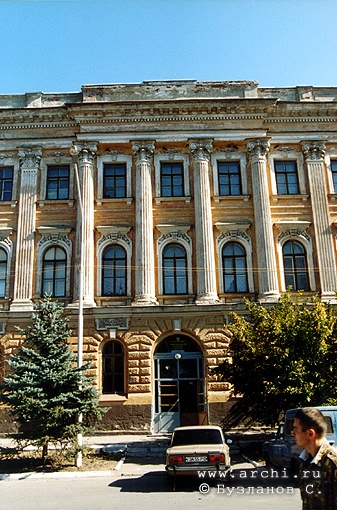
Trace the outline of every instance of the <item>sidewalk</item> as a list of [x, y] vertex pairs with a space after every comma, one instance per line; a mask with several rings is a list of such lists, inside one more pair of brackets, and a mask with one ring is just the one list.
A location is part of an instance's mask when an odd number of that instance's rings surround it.
[[[19, 480], [31, 478], [72, 478], [95, 477], [111, 477], [115, 478], [128, 477], [139, 477], [151, 471], [165, 471], [165, 453], [170, 441], [170, 435], [152, 435], [140, 434], [138, 435], [109, 435], [89, 436], [83, 438], [83, 445], [92, 448], [96, 451], [118, 456], [119, 460], [114, 468], [108, 471], [75, 471], [67, 472], [63, 471], [55, 472], [40, 472], [18, 473], [11, 474], [1, 473], [0, 467], [0, 480]], [[3, 448], [15, 448], [16, 444], [11, 438], [0, 437], [0, 450]], [[246, 463], [241, 459], [240, 464], [241, 468], [251, 468], [252, 464], [248, 462]], [[236, 452], [233, 451], [232, 460], [236, 456]], [[237, 468], [238, 458], [235, 462]]]

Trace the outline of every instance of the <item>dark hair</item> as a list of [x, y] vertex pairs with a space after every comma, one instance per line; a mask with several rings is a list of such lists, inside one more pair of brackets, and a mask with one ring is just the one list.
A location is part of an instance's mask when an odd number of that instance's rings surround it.
[[302, 408], [297, 410], [295, 417], [300, 421], [302, 426], [305, 431], [310, 428], [315, 430], [317, 434], [320, 438], [326, 434], [327, 430], [327, 425], [323, 415], [319, 410], [313, 407]]

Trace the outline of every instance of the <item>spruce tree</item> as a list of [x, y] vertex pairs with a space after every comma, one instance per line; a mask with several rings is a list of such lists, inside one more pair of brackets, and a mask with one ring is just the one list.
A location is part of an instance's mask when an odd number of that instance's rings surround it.
[[[62, 317], [63, 313], [63, 305], [47, 297], [35, 305], [31, 324], [24, 329], [19, 329], [23, 335], [23, 344], [16, 354], [11, 355], [9, 360], [10, 374], [3, 380], [1, 400], [9, 405], [11, 413], [23, 424], [21, 439], [27, 443], [42, 448], [42, 456], [45, 460], [49, 443], [57, 443], [62, 446], [70, 445], [76, 448], [77, 434], [86, 432], [88, 423], [100, 418], [101, 412], [98, 406], [98, 397], [97, 392], [91, 381], [84, 373], [88, 365], [77, 369], [76, 358], [67, 342], [71, 332], [68, 328], [66, 319]], [[78, 418], [81, 413], [84, 421], [80, 422]]]

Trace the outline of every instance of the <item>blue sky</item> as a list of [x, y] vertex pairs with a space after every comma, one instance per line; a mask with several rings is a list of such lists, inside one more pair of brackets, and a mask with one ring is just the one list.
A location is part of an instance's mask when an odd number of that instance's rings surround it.
[[337, 86], [337, 0], [0, 0], [0, 94], [34, 92], [59, 92], [80, 91], [82, 84], [127, 83], [167, 79], [195, 79], [199, 81], [256, 80], [262, 86], [276, 87], [302, 85]]

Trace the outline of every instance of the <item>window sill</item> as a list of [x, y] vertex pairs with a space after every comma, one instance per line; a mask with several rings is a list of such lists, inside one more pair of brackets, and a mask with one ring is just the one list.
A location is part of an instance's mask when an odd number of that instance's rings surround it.
[[10, 207], [15, 208], [17, 204], [17, 201], [15, 200], [13, 201], [0, 201], [0, 204], [3, 205], [12, 206]]
[[180, 196], [174, 197], [155, 197], [156, 205], [160, 205], [163, 202], [167, 203], [170, 202], [174, 202], [174, 207], [176, 203], [177, 202], [184, 202], [188, 204], [191, 202], [191, 197], [189, 196]]
[[69, 199], [65, 200], [53, 199], [55, 200], [40, 200], [38, 203], [39, 207], [43, 207], [46, 205], [63, 205], [67, 204], [69, 208], [74, 206], [74, 201], [73, 199]]
[[131, 197], [126, 197], [122, 198], [97, 198], [96, 202], [97, 206], [101, 206], [104, 204], [112, 204], [119, 203], [117, 204], [124, 203], [128, 205], [131, 205], [133, 201], [133, 198]]
[[103, 403], [107, 404], [117, 402], [125, 402], [127, 399], [126, 395], [120, 394], [101, 394], [99, 397], [99, 403]]
[[98, 297], [95, 299], [97, 306], [104, 307], [125, 306], [130, 306], [133, 299], [129, 296], [125, 296], [121, 297], [122, 296], [107, 297], [103, 296], [105, 297]]
[[250, 195], [215, 195], [213, 198], [216, 203], [218, 203], [222, 201], [234, 200], [246, 202], [250, 199]]
[[309, 195], [305, 194], [281, 194], [277, 195], [272, 195], [272, 199], [274, 203], [276, 203], [280, 200], [299, 199], [306, 203], [307, 199], [308, 201]]

